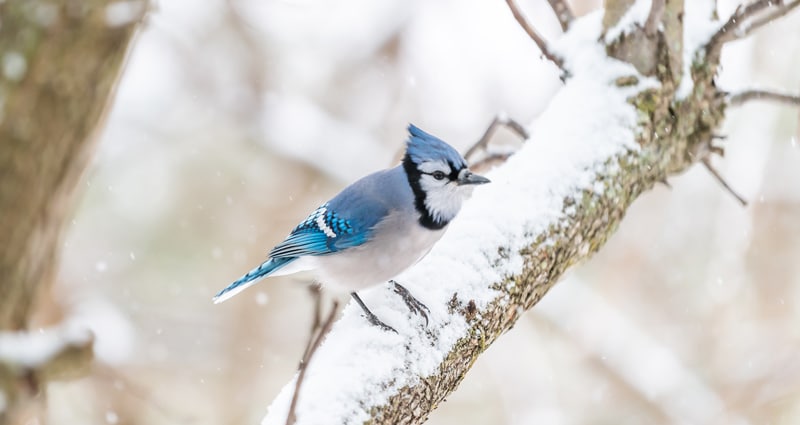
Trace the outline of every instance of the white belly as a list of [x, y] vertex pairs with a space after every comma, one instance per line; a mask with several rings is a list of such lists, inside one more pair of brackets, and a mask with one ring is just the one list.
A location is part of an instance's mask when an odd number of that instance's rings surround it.
[[424, 229], [413, 217], [400, 218], [401, 214], [391, 214], [375, 230], [374, 237], [363, 245], [330, 255], [317, 257], [307, 257], [300, 260], [307, 260], [316, 271], [322, 285], [342, 290], [355, 291], [388, 281], [423, 258], [443, 235], [446, 228], [439, 230]]

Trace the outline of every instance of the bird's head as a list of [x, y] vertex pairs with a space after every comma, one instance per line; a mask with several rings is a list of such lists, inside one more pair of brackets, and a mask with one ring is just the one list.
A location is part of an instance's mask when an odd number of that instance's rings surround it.
[[440, 229], [447, 225], [458, 213], [464, 200], [470, 196], [475, 185], [489, 183], [489, 179], [473, 173], [469, 170], [465, 160], [455, 149], [440, 139], [423, 131], [412, 124], [408, 126], [409, 134], [406, 153], [403, 160], [403, 166], [408, 176], [409, 183], [414, 193], [416, 208], [421, 215], [420, 222], [423, 226], [433, 229]]

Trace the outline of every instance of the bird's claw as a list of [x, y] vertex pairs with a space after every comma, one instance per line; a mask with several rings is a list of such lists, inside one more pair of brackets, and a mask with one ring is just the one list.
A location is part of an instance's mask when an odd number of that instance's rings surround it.
[[379, 319], [378, 319], [376, 315], [370, 311], [360, 298], [354, 291], [351, 294], [352, 297], [362, 309], [365, 317], [371, 324], [380, 328], [386, 331], [390, 331], [396, 333], [398, 333], [394, 328], [386, 324]]
[[398, 332], [392, 327], [386, 324], [379, 319], [374, 314], [365, 312], [365, 316], [368, 321], [373, 325], [378, 327], [385, 331], [393, 332], [397, 334]]
[[430, 311], [428, 307], [417, 299], [403, 286], [393, 280], [388, 281], [394, 286], [394, 292], [402, 297], [409, 310], [416, 314], [420, 315], [424, 318], [426, 327], [428, 326], [429, 322], [428, 314]]

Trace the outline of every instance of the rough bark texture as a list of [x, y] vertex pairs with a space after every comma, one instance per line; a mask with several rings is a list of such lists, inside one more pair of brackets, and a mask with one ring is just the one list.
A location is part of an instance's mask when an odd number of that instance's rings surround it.
[[[125, 57], [128, 45], [145, 9], [146, 2], [128, 2], [131, 20], [113, 21], [110, 7], [124, 7], [110, 0], [62, 1], [9, 0], [0, 4], [0, 119], [0, 232], [3, 238], [0, 249], [0, 330], [26, 330], [39, 293], [49, 287], [58, 263], [59, 237], [72, 205], [77, 181], [87, 164], [92, 150], [93, 133], [102, 118]], [[26, 394], [35, 394], [51, 365], [43, 366], [40, 371], [15, 370], [13, 365], [0, 364], [0, 391], [5, 392], [6, 414], [0, 414], [0, 423], [12, 423], [13, 412]], [[69, 352], [63, 358], [86, 358]]]
[[[468, 337], [461, 339], [440, 366], [438, 373], [400, 391], [386, 405], [373, 409], [371, 424], [416, 424], [424, 422], [432, 410], [456, 388], [481, 353], [502, 334], [513, 327], [520, 315], [534, 306], [557, 281], [566, 269], [597, 251], [615, 230], [630, 204], [643, 192], [668, 177], [682, 172], [699, 160], [709, 155], [713, 132], [721, 125], [726, 107], [725, 95], [716, 88], [713, 80], [719, 62], [701, 62], [692, 65], [693, 91], [686, 99], [677, 102], [675, 95], [681, 76], [683, 0], [668, 0], [661, 18], [665, 32], [658, 34], [654, 42], [649, 42], [642, 28], [612, 42], [607, 50], [611, 56], [625, 60], [659, 79], [661, 87], [641, 93], [629, 101], [639, 110], [639, 118], [641, 151], [614, 158], [624, 172], [595, 176], [607, 188], [602, 195], [587, 191], [576, 207], [577, 213], [550, 230], [524, 251], [525, 267], [521, 274], [509, 278], [512, 282], [497, 282], [494, 287], [503, 294], [485, 309], [476, 311], [474, 306], [452, 305], [453, 309], [461, 312], [471, 325]], [[604, 20], [605, 29], [613, 25], [633, 2], [626, 0], [608, 0], [606, 5], [611, 16]], [[650, 63], [644, 70], [638, 66]], [[565, 207], [574, 201], [566, 199]], [[620, 80], [619, 85], [632, 83]]]

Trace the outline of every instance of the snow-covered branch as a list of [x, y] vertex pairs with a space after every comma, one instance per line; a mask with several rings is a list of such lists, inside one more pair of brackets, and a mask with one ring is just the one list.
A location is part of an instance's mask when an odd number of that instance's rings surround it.
[[[684, 43], [683, 2], [666, 0], [660, 13], [659, 38], [652, 44], [630, 44], [622, 50], [609, 47], [642, 29], [652, 10], [638, 0], [609, 28], [599, 12], [572, 21], [566, 34], [550, 45], [571, 77], [546, 109], [528, 128], [529, 140], [508, 162], [489, 173], [493, 183], [478, 189], [445, 236], [424, 260], [397, 278], [430, 307], [430, 326], [406, 311], [401, 300], [385, 287], [363, 293], [376, 313], [399, 332], [390, 334], [368, 324], [355, 306], [349, 304], [308, 367], [296, 408], [297, 424], [419, 424], [456, 388], [477, 358], [527, 310], [534, 306], [570, 267], [598, 250], [614, 231], [630, 205], [643, 191], [719, 151], [711, 142], [724, 117], [727, 95], [713, 83], [718, 63], [686, 64], [696, 57], [718, 25], [707, 10], [691, 9], [697, 14], [684, 18], [695, 25]], [[295, 384], [289, 382], [273, 402], [263, 425], [284, 424]], [[652, 74], [642, 72], [634, 57], [624, 62], [622, 52], [639, 52], [655, 60]]]

